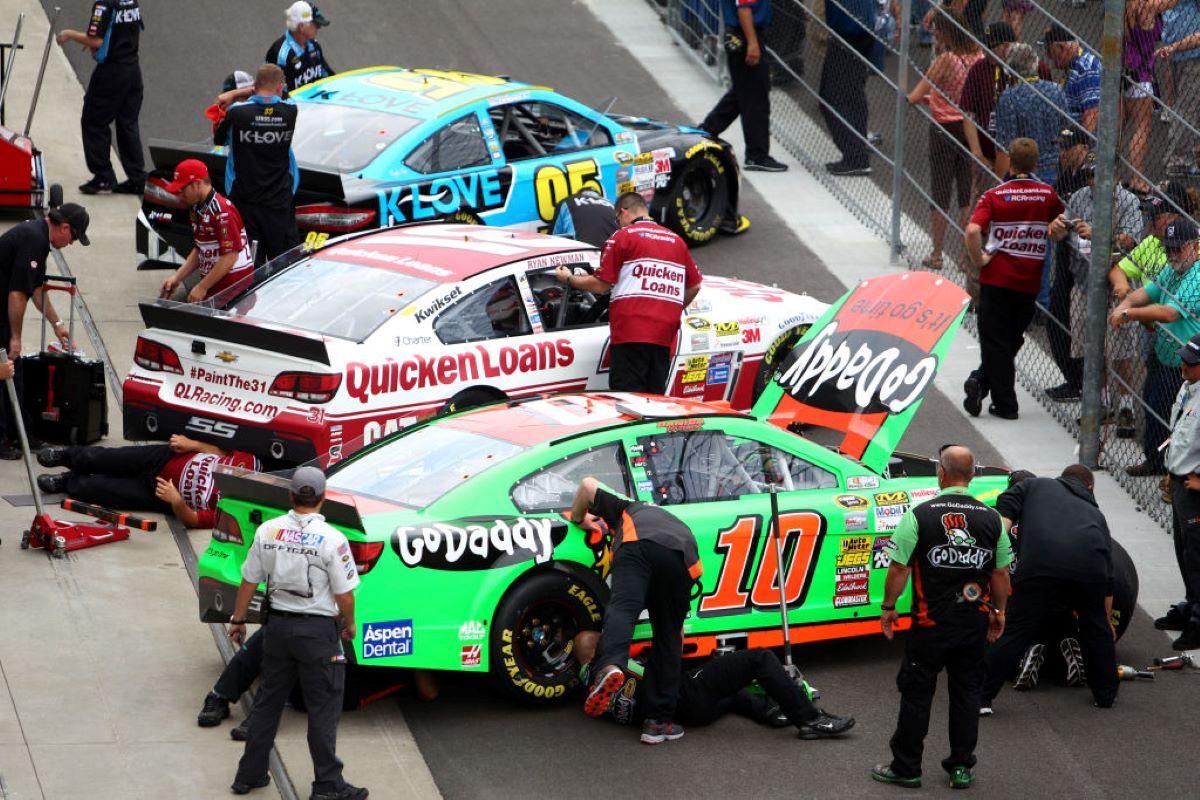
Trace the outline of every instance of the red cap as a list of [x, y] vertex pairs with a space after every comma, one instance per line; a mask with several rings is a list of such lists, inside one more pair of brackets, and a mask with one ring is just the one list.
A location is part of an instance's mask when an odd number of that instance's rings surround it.
[[178, 194], [186, 185], [199, 180], [209, 180], [210, 176], [208, 168], [202, 161], [195, 159], [187, 159], [177, 165], [174, 175], [174, 180], [165, 188], [173, 194]]

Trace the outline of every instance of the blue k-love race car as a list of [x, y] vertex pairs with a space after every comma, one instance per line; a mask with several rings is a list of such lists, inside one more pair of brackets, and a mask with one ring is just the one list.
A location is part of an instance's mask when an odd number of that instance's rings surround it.
[[[291, 94], [300, 108], [293, 148], [301, 172], [296, 211], [298, 227], [309, 245], [319, 245], [330, 235], [415, 222], [447, 220], [548, 231], [561, 201], [588, 186], [611, 198], [633, 190], [649, 199], [652, 217], [674, 229], [694, 247], [721, 233], [740, 234], [750, 223], [737, 212], [739, 173], [730, 145], [703, 131], [642, 118], [602, 113], [545, 87], [468, 73], [380, 66], [347, 72], [304, 86]], [[185, 157], [205, 160], [219, 190], [225, 170], [225, 148], [152, 141], [150, 147], [155, 170], [148, 179], [137, 227], [137, 248], [142, 261], [176, 263], [191, 250], [191, 234], [185, 202], [166, 188], [175, 165]]]

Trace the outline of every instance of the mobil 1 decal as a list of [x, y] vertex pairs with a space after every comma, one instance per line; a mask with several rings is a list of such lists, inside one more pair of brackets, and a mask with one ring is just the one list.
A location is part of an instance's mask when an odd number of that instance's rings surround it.
[[887, 459], [933, 380], [941, 357], [960, 322], [969, 298], [960, 287], [931, 273], [901, 273], [862, 282], [833, 306], [786, 358], [774, 377], [780, 393], [770, 416], [775, 423], [802, 422], [844, 433], [840, 449], [878, 471], [886, 467]]
[[[758, 515], [740, 516], [729, 526], [718, 532], [714, 550], [723, 557], [714, 586], [699, 599], [698, 616], [717, 616], [747, 612], [754, 609], [778, 609], [780, 589], [779, 563], [775, 546], [776, 532], [769, 519]], [[779, 527], [782, 531], [784, 597], [789, 606], [802, 604], [810, 586], [826, 528], [825, 518], [814, 510], [780, 512]]]
[[564, 540], [567, 532], [566, 522], [561, 519], [508, 517], [475, 517], [442, 522], [398, 526], [390, 539], [392, 548], [406, 567], [450, 571], [469, 571], [501, 568], [531, 560], [541, 564], [549, 560], [555, 547]]

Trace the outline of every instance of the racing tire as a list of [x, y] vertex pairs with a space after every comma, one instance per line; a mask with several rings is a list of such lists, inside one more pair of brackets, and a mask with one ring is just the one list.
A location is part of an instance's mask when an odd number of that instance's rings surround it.
[[502, 391], [488, 387], [473, 387], [460, 391], [448, 400], [439, 411], [439, 415], [450, 414], [493, 403], [505, 401], [508, 397]]
[[791, 329], [775, 339], [765, 352], [763, 360], [760, 364], [753, 384], [751, 405], [757, 401], [770, 382], [775, 371], [779, 367], [795, 345], [805, 334], [811, 326], [803, 325]]
[[1139, 588], [1139, 580], [1135, 564], [1125, 549], [1115, 539], [1112, 544], [1113, 584], [1113, 601], [1112, 622], [1116, 630], [1116, 634], [1118, 641], [1130, 624], [1136, 611]]
[[485, 225], [484, 221], [475, 213], [464, 209], [459, 209], [445, 218], [444, 222], [458, 224], [481, 225]]
[[693, 246], [706, 243], [715, 237], [721, 227], [729, 201], [729, 168], [718, 153], [711, 149], [706, 149], [685, 163], [676, 176], [663, 210], [665, 224]]
[[493, 621], [489, 647], [490, 679], [502, 694], [516, 701], [538, 705], [557, 703], [567, 698], [580, 682], [578, 664], [572, 653], [574, 636], [580, 631], [600, 629], [601, 607], [593, 592], [572, 575], [554, 570], [538, 573], [522, 581], [510, 590], [500, 604]]

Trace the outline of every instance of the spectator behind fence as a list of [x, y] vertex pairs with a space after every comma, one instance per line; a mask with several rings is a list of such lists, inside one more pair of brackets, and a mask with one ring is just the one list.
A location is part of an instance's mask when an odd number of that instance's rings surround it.
[[1131, 189], [1141, 194], [1148, 192], [1150, 187], [1144, 176], [1146, 157], [1149, 145], [1155, 93], [1155, 50], [1163, 28], [1162, 12], [1179, 0], [1127, 0], [1125, 19], [1123, 90], [1124, 94], [1122, 106], [1124, 121], [1123, 129], [1128, 138], [1128, 161], [1134, 172], [1129, 183]]
[[1057, 180], [1058, 152], [1058, 140], [1065, 121], [1060, 109], [1066, 106], [1064, 91], [1056, 84], [1038, 77], [1038, 61], [1036, 53], [1029, 45], [1019, 43], [1011, 45], [1006, 63], [1022, 80], [1006, 88], [999, 98], [996, 111], [997, 144], [1007, 151], [1014, 140], [1025, 137], [1036, 141], [1039, 155], [1036, 171], [1038, 179], [1053, 186]]
[[[994, 172], [1001, 177], [1007, 172], [1007, 154], [995, 147], [995, 109], [1001, 93], [1016, 79], [1002, 67], [1012, 44], [1018, 41], [1013, 29], [1007, 22], [995, 22], [987, 26], [984, 36], [985, 56], [971, 67], [963, 87], [959, 104], [964, 116], [964, 134], [972, 152], [977, 159], [993, 167]], [[1039, 59], [1038, 76], [1048, 82], [1052, 77], [1048, 66]], [[1003, 164], [997, 155], [1003, 155]]]
[[970, 70], [983, 57], [978, 44], [964, 29], [962, 17], [954, 11], [944, 11], [934, 22], [935, 41], [940, 52], [908, 98], [910, 104], [928, 102], [933, 120], [929, 133], [929, 144], [932, 253], [922, 261], [922, 266], [936, 270], [942, 268], [944, 239], [951, 213], [958, 217], [958, 226], [965, 229], [972, 193], [972, 166], [969, 154], [969, 145], [964, 132], [964, 117], [958, 106], [963, 86]]
[[1118, 301], [1154, 277], [1168, 263], [1163, 241], [1167, 226], [1181, 218], [1180, 214], [1193, 215], [1198, 207], [1192, 191], [1186, 189], [1177, 181], [1167, 181], [1161, 185], [1155, 194], [1145, 202], [1145, 215], [1150, 221], [1150, 233], [1110, 271], [1110, 281]]
[[819, 96], [821, 103], [820, 110], [830, 135], [841, 156], [840, 160], [824, 164], [830, 174], [845, 176], [870, 174], [869, 153], [866, 142], [868, 110], [865, 88], [870, 58], [875, 42], [873, 35], [876, 10], [875, 0], [827, 0], [825, 7], [826, 21], [833, 34], [829, 36], [820, 79]]
[[1095, 134], [1101, 93], [1101, 61], [1094, 53], [1082, 46], [1075, 35], [1056, 23], [1046, 30], [1043, 41], [1048, 55], [1054, 65], [1066, 74], [1062, 89], [1067, 102], [1059, 107], [1065, 108], [1074, 120], [1091, 133]]
[[1169, 269], [1163, 269], [1142, 288], [1130, 293], [1114, 310], [1110, 317], [1112, 329], [1134, 322], [1150, 325], [1157, 323], [1153, 358], [1149, 359], [1143, 397], [1146, 407], [1146, 418], [1143, 439], [1144, 460], [1141, 464], [1126, 466], [1126, 472], [1134, 478], [1165, 475], [1163, 446], [1169, 434], [1165, 422], [1182, 381], [1178, 348], [1200, 332], [1200, 267], [1197, 263], [1197, 226], [1189, 220], [1182, 218], [1167, 225], [1163, 237]]
[[1170, 129], [1167, 153], [1167, 176], [1178, 177], [1186, 175], [1200, 176], [1200, 139], [1195, 132], [1200, 116], [1200, 0], [1180, 0], [1177, 5], [1163, 12], [1162, 47], [1155, 53], [1158, 58], [1169, 58], [1167, 69], [1176, 91], [1172, 107], [1174, 114], [1170, 116]]

